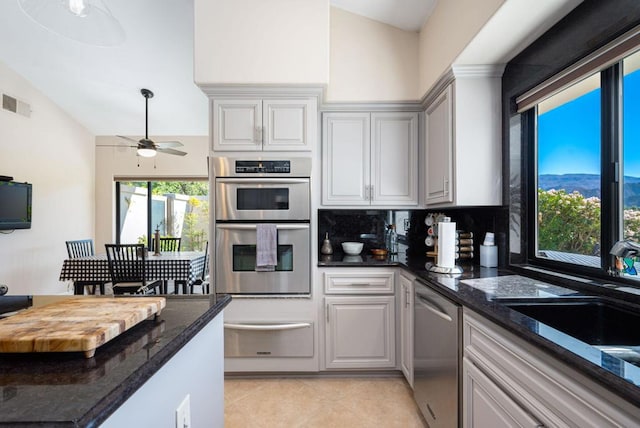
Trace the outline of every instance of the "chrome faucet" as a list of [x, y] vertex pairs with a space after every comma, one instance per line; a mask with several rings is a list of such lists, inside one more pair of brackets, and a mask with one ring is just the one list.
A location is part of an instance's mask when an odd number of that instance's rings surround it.
[[621, 240], [615, 243], [611, 249], [610, 254], [618, 257], [627, 258], [636, 256], [640, 255], [640, 244], [630, 240], [626, 239], [627, 240]]

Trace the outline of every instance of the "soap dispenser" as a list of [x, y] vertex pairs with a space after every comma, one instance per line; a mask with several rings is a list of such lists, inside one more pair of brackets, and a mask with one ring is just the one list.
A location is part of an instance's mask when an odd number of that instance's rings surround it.
[[333, 254], [333, 251], [331, 243], [328, 237], [328, 231], [325, 235], [321, 249], [321, 253], [325, 255], [329, 255]]

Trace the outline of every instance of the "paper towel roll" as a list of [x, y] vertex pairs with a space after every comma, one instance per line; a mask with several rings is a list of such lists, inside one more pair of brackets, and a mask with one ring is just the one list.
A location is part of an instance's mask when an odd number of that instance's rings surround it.
[[456, 239], [456, 222], [438, 222], [438, 243], [437, 266], [447, 268], [453, 268], [455, 265]]

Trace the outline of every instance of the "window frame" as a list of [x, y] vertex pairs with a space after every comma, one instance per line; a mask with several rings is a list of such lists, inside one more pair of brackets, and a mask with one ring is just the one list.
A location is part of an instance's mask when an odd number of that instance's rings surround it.
[[[201, 181], [209, 184], [209, 180], [207, 176], [197, 177], [135, 177], [128, 177], [114, 177], [115, 189], [115, 216], [114, 214], [115, 240], [116, 244], [120, 244], [121, 238], [120, 212], [122, 208], [120, 202], [121, 183], [129, 181], [140, 182], [145, 182], [147, 189], [146, 207], [147, 211], [146, 221], [147, 245], [149, 250], [152, 250], [153, 227], [152, 222], [153, 183], [158, 182], [174, 181], [183, 182], [192, 182]], [[210, 200], [211, 189], [209, 188], [208, 196]]]
[[[537, 117], [537, 103], [521, 113], [522, 140], [527, 150], [526, 171], [527, 171], [525, 192], [528, 209], [527, 235], [533, 239], [528, 239], [527, 245], [528, 263], [542, 267], [583, 275], [609, 278], [615, 269], [615, 261], [613, 256], [609, 255], [609, 250], [622, 236], [624, 208], [621, 203], [623, 190], [622, 145], [623, 108], [622, 108], [623, 78], [622, 62], [631, 52], [616, 62], [598, 71], [600, 75], [601, 133], [600, 139], [601, 151], [600, 175], [601, 179], [601, 198], [600, 239], [601, 251], [599, 268], [573, 264], [537, 256], [538, 229], [537, 225], [538, 211], [537, 201], [538, 183], [537, 164], [538, 160]], [[638, 280], [628, 279], [629, 284], [638, 285]], [[583, 78], [593, 74], [594, 70], [590, 70]], [[636, 50], [640, 50], [639, 44]], [[567, 73], [563, 71], [559, 75]]]

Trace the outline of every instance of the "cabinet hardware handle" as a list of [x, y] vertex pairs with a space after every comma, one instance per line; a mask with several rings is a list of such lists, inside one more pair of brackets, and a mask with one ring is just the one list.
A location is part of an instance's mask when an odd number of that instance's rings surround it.
[[446, 176], [443, 176], [443, 193], [444, 195], [448, 195], [449, 191], [448, 189], [448, 185], [449, 181]]
[[325, 306], [326, 312], [326, 322], [329, 323], [329, 304], [326, 304], [326, 308]]
[[271, 324], [250, 324], [228, 323], [224, 323], [224, 328], [238, 330], [261, 331], [267, 331], [288, 330], [311, 327], [311, 323]]
[[368, 286], [371, 284], [369, 283], [351, 283], [348, 285], [353, 286]]
[[258, 141], [264, 143], [264, 127], [258, 127]]
[[374, 185], [371, 185], [370, 188], [369, 200], [372, 201], [374, 200]]
[[436, 418], [435, 414], [431, 408], [428, 402], [427, 404], [427, 408], [429, 412], [433, 419], [434, 420], [436, 420]]

